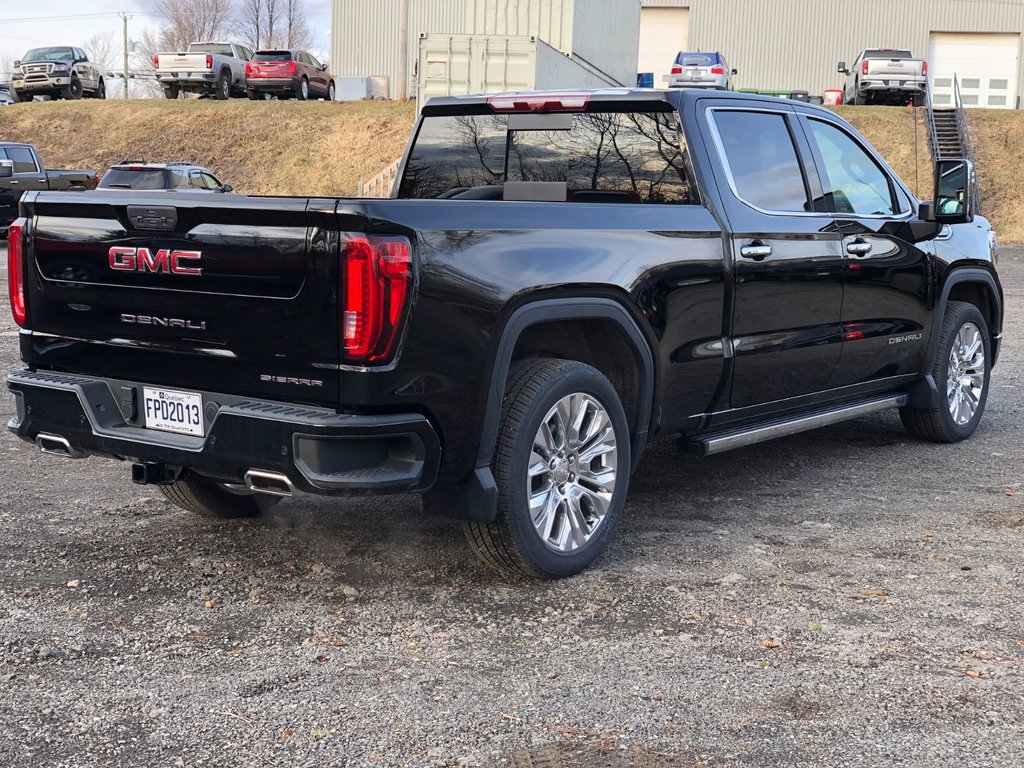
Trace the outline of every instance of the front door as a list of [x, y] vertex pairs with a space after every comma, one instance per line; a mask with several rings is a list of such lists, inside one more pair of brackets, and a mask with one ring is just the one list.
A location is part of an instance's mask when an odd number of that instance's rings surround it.
[[928, 293], [934, 264], [931, 252], [910, 241], [907, 223], [917, 214], [910, 199], [870, 150], [843, 126], [826, 118], [807, 116], [803, 119], [830, 210], [834, 211], [835, 225], [843, 233], [846, 264], [846, 284], [842, 312], [843, 352], [833, 379], [833, 386], [853, 385], [918, 373], [924, 368], [930, 333], [930, 307], [936, 298]]
[[762, 101], [745, 108], [731, 101], [709, 100], [708, 120], [729, 189], [723, 191], [732, 237], [733, 298], [731, 339], [734, 357], [729, 408], [740, 409], [772, 403], [771, 410], [785, 405], [781, 401], [826, 389], [839, 360], [841, 345], [840, 317], [843, 295], [843, 236], [825, 209], [823, 191], [811, 164], [809, 150], [794, 111], [787, 106], [765, 109]]

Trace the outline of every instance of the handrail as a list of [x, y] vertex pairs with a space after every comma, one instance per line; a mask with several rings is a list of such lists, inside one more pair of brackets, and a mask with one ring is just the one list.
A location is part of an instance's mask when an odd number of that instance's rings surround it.
[[926, 86], [926, 105], [927, 131], [929, 143], [929, 148], [933, 163], [937, 162], [940, 152], [934, 113], [934, 106], [932, 101], [931, 88]]
[[[953, 77], [954, 95], [954, 107], [958, 132], [961, 138], [961, 143], [965, 158], [971, 162], [972, 166], [976, 165], [976, 157], [966, 112], [963, 105], [958, 77], [955, 73]], [[975, 174], [971, 184], [974, 201], [974, 210], [980, 213], [982, 201], [980, 185]]]

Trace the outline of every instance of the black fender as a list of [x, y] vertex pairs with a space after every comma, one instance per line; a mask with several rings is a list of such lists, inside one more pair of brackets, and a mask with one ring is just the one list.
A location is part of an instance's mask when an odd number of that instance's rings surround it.
[[444, 516], [492, 523], [497, 517], [497, 491], [491, 468], [498, 437], [501, 409], [513, 353], [518, 339], [527, 328], [536, 324], [562, 320], [609, 319], [621, 328], [633, 349], [641, 374], [639, 399], [632, 441], [632, 469], [636, 468], [646, 446], [653, 409], [655, 370], [651, 346], [630, 312], [619, 302], [606, 298], [579, 297], [537, 300], [521, 306], [512, 312], [504, 326], [495, 349], [475, 470], [467, 482], [455, 488], [431, 490], [423, 496], [426, 511]]
[[933, 313], [930, 340], [925, 369], [925, 378], [911, 389], [910, 408], [929, 408], [938, 406], [941, 402], [940, 394], [931, 372], [934, 366], [937, 349], [937, 342], [952, 289], [957, 285], [967, 283], [977, 283], [984, 286], [992, 303], [993, 313], [993, 327], [989, 328], [992, 341], [992, 367], [996, 365], [1002, 332], [1003, 314], [1003, 295], [995, 277], [989, 270], [979, 267], [964, 267], [951, 270], [942, 283], [941, 291]]

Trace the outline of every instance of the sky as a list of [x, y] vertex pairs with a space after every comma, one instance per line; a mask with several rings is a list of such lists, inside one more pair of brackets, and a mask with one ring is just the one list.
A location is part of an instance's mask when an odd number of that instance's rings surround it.
[[[154, 11], [151, 0], [65, 0], [0, 0], [0, 60], [20, 59], [28, 48], [44, 45], [60, 45], [85, 46], [86, 40], [96, 33], [114, 33], [117, 52], [121, 53], [122, 21], [117, 14], [123, 12], [133, 15], [129, 22], [129, 38], [137, 39], [145, 28], [159, 28], [160, 18]], [[315, 40], [314, 53], [325, 55], [329, 52], [330, 0], [305, 0], [307, 21]]]

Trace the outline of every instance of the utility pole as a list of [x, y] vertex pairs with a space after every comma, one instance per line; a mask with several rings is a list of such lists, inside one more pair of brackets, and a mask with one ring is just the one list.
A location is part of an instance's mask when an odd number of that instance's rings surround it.
[[124, 97], [127, 101], [129, 97], [129, 47], [128, 22], [130, 15], [123, 13], [118, 15], [120, 15], [123, 21], [123, 66], [124, 88]]
[[409, 57], [408, 42], [409, 20], [409, 0], [399, 0], [399, 56], [397, 98], [400, 103], [404, 103], [408, 99], [409, 79], [409, 71], [408, 67]]

